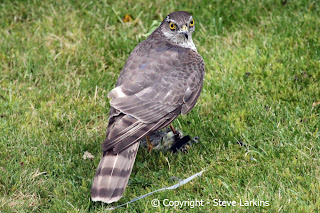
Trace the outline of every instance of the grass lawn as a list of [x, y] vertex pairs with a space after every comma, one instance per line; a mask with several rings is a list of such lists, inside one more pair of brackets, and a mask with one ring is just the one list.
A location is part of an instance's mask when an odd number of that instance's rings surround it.
[[[178, 189], [158, 193], [116, 210], [123, 212], [221, 211], [226, 212], [320, 212], [320, 7], [320, 2], [291, 0], [241, 1], [210, 0], [204, 1], [175, 1], [159, 0], [154, 2], [144, 1], [76, 1], [69, 0], [51, 1], [11, 1], [5, 0], [0, 2], [0, 212], [103, 212], [106, 208], [124, 203], [136, 197], [160, 188], [176, 184], [176, 178], [183, 179], [204, 169], [204, 174]], [[177, 119], [173, 124], [189, 136], [199, 136], [200, 140], [188, 153], [150, 152], [140, 148], [125, 195], [118, 203], [110, 205], [90, 202], [90, 188], [101, 153], [101, 144], [104, 139], [107, 126], [109, 105], [107, 94], [113, 87], [120, 71], [132, 49], [152, 31], [169, 12], [184, 9], [192, 14], [196, 22], [195, 43], [206, 64], [206, 73], [203, 91], [197, 104], [190, 114]], [[169, 207], [161, 204], [166, 199], [173, 201], [204, 200], [209, 202], [200, 207]], [[240, 201], [268, 201], [269, 206], [240, 206]], [[214, 199], [237, 202], [237, 206], [215, 207]], [[94, 160], [83, 159], [83, 154], [87, 151], [95, 156]], [[152, 199], [160, 199], [161, 207], [154, 208], [151, 204]], [[125, 24], [123, 19], [128, 13], [134, 20]]]

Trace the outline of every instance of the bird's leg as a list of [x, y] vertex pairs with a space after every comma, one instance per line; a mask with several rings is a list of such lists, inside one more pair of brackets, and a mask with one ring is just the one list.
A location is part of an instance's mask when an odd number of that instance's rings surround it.
[[148, 150], [150, 153], [153, 147], [153, 145], [151, 144], [149, 136], [146, 136], [147, 143], [148, 147]]
[[171, 131], [173, 132], [175, 140], [179, 140], [181, 135], [180, 134], [180, 133], [176, 131], [172, 124], [170, 124]]
[[170, 127], [174, 135], [178, 134], [177, 133], [175, 129], [171, 123], [170, 122]]

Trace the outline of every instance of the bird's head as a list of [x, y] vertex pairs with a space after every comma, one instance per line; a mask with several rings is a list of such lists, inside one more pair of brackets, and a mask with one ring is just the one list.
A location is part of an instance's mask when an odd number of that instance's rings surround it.
[[194, 32], [195, 28], [195, 22], [193, 18], [188, 12], [182, 11], [179, 11], [171, 13], [162, 21], [160, 28], [163, 35], [173, 43], [186, 48], [190, 48], [196, 50], [195, 46], [192, 40], [192, 33]]

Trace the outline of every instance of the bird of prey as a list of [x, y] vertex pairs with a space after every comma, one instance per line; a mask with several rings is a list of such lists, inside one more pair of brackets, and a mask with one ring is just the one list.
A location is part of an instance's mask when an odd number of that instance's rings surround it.
[[160, 25], [148, 38], [137, 45], [128, 58], [121, 72], [116, 84], [116, 87], [109, 92], [108, 97], [111, 98], [110, 105], [111, 104], [108, 127], [105, 140], [102, 146], [103, 154], [93, 181], [91, 192], [92, 200], [110, 203], [117, 201], [121, 198], [127, 185], [137, 153], [141, 139], [171, 124], [171, 122], [181, 114], [187, 114], [194, 106], [200, 94], [202, 88], [205, 69], [204, 61], [197, 51], [192, 39], [192, 34], [195, 29], [195, 22], [192, 16], [188, 12], [182, 11], [178, 11], [170, 14], [162, 21]]

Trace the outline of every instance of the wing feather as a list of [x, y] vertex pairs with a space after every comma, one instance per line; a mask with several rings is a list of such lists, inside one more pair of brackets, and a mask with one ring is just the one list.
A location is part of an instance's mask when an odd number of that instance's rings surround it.
[[[167, 115], [182, 105], [183, 114], [188, 113], [193, 107], [201, 91], [204, 74], [204, 64], [200, 55], [191, 50], [185, 50], [180, 52], [181, 54], [177, 55], [175, 50], [167, 49], [164, 53], [160, 51], [161, 55], [173, 53], [173, 57], [169, 57], [165, 59], [162, 57], [150, 57], [151, 63], [145, 63], [144, 70], [143, 72], [137, 68], [129, 71], [135, 78], [128, 77], [118, 82], [121, 92], [114, 92], [115, 89], [111, 91], [110, 97], [113, 99], [110, 102], [111, 106], [125, 114], [128, 114], [145, 123], [152, 123]], [[147, 77], [149, 73], [156, 73], [154, 79]], [[161, 63], [161, 69], [156, 65]]]

